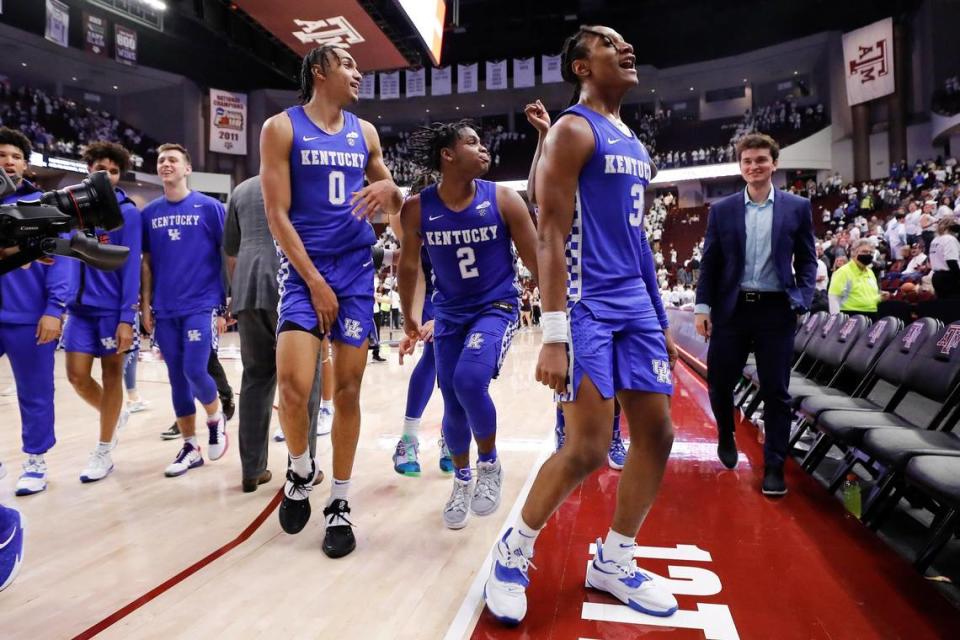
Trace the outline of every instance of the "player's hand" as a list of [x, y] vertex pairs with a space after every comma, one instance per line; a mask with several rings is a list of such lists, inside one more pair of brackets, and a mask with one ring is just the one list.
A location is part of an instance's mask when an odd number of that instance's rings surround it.
[[697, 313], [699, 314], [695, 314], [695, 327], [697, 332], [700, 336], [704, 337], [705, 341], [710, 338], [712, 331], [712, 323], [709, 314]]
[[412, 318], [406, 317], [404, 319], [404, 335], [415, 341], [420, 340], [421, 328], [419, 322]]
[[426, 343], [433, 342], [434, 326], [434, 320], [430, 320], [423, 324], [420, 330], [420, 339]]
[[117, 343], [117, 353], [124, 353], [132, 348], [134, 336], [133, 326], [130, 323], [122, 322], [118, 324], [115, 336], [115, 339]]
[[153, 335], [155, 327], [155, 320], [154, 315], [151, 309], [144, 309], [142, 312], [142, 323], [145, 330], [148, 335]]
[[320, 326], [319, 329], [321, 335], [325, 335], [330, 332], [336, 321], [339, 308], [339, 304], [336, 295], [326, 281], [321, 279], [315, 284], [310, 286], [311, 303], [317, 315]]
[[529, 123], [537, 130], [540, 135], [545, 135], [549, 128], [551, 123], [551, 119], [549, 114], [539, 99], [533, 103], [527, 104], [524, 108], [525, 115]]
[[399, 363], [403, 365], [405, 355], [413, 355], [417, 342], [418, 341], [407, 335], [405, 335], [400, 341], [398, 346], [399, 358]]
[[216, 328], [218, 336], [222, 336], [225, 333], [227, 325], [227, 321], [226, 317], [222, 316], [217, 316], [216, 321]]
[[536, 369], [536, 380], [558, 393], [563, 393], [566, 389], [566, 382], [568, 371], [568, 357], [565, 343], [549, 343], [542, 346], [539, 356]]
[[353, 208], [351, 212], [353, 216], [359, 220], [372, 220], [377, 213], [394, 214], [402, 200], [399, 190], [391, 180], [384, 179], [372, 183], [357, 192], [353, 192], [350, 203]]
[[37, 345], [45, 344], [57, 339], [60, 335], [61, 331], [62, 323], [60, 318], [48, 315], [43, 315], [40, 319], [35, 334], [37, 338]]
[[678, 350], [669, 329], [665, 329], [664, 333], [666, 344], [666, 349], [668, 356], [670, 367], [673, 370], [678, 358]]

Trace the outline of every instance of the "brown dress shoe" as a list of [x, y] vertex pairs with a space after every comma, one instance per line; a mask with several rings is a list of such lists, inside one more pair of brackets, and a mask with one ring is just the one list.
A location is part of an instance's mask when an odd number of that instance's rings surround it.
[[244, 478], [242, 481], [242, 486], [243, 492], [247, 493], [256, 491], [259, 485], [269, 482], [272, 478], [272, 473], [270, 470], [266, 470], [259, 476], [255, 478]]

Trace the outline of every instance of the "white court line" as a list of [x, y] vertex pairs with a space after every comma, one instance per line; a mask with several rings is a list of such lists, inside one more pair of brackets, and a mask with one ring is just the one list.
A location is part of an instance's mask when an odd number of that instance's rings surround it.
[[480, 568], [445, 635], [443, 640], [462, 640], [468, 637], [473, 630], [484, 605], [483, 594], [483, 588], [489, 573], [492, 560], [492, 550], [507, 530], [516, 520], [529, 493], [537, 473], [542, 465], [553, 452], [554, 448], [553, 429], [551, 429], [550, 435], [541, 442], [540, 454], [531, 469], [526, 480], [511, 509], [504, 524], [491, 545]]

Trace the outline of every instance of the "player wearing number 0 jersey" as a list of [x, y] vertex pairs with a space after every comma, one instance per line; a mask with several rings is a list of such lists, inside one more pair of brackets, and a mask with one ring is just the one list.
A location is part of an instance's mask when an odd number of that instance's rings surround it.
[[308, 403], [322, 337], [331, 336], [334, 347], [333, 483], [324, 514], [327, 523], [322, 550], [330, 557], [343, 557], [356, 547], [348, 515], [351, 511], [347, 498], [360, 427], [359, 391], [367, 358], [367, 337], [372, 327], [374, 259], [370, 249], [376, 239], [368, 219], [379, 213], [395, 214], [403, 200], [385, 165], [375, 127], [343, 109], [357, 100], [361, 75], [351, 54], [341, 46], [325, 45], [311, 50], [303, 60], [300, 77], [302, 104], [266, 120], [261, 137], [261, 176], [267, 220], [281, 252], [277, 363], [280, 404], [279, 417], [291, 459], [278, 519], [286, 533], [299, 533], [310, 518], [309, 492], [320, 473], [307, 448]]
[[634, 609], [650, 615], [669, 616], [677, 610], [676, 598], [653, 576], [638, 568], [634, 560], [635, 537], [655, 498], [672, 445], [673, 433], [669, 412], [672, 361], [676, 358], [656, 282], [653, 258], [643, 229], [644, 191], [654, 173], [647, 151], [620, 118], [621, 99], [638, 82], [632, 46], [608, 27], [583, 27], [564, 44], [561, 67], [565, 79], [577, 86], [573, 104], [548, 131], [536, 169], [537, 199], [540, 206], [538, 256], [543, 310], [543, 345], [537, 365], [537, 379], [559, 393], [567, 429], [567, 443], [541, 467], [520, 515], [495, 548], [490, 574], [484, 590], [487, 609], [507, 624], [518, 624], [526, 614], [527, 573], [539, 532], [570, 492], [606, 461], [615, 396], [626, 415], [632, 438], [619, 483], [616, 510], [605, 540], [597, 539], [597, 552], [587, 570], [587, 585], [607, 592]]
[[[488, 390], [491, 379], [496, 377], [518, 323], [519, 295], [513, 245], [536, 278], [535, 229], [525, 205], [515, 191], [478, 178], [489, 168], [490, 158], [476, 131], [466, 121], [452, 124], [438, 124], [415, 131], [407, 141], [425, 170], [440, 172], [440, 182], [405, 202], [401, 214], [404, 240], [400, 250], [399, 287], [407, 336], [415, 340], [421, 331], [412, 310], [421, 247], [425, 247], [433, 270], [434, 337], [438, 381], [444, 401], [443, 435], [454, 462], [454, 488], [442, 514], [447, 527], [458, 530], [467, 524], [470, 513], [480, 516], [492, 514], [499, 506], [503, 472], [496, 451], [497, 415]], [[477, 479], [474, 484], [469, 457], [472, 434], [478, 449]]]

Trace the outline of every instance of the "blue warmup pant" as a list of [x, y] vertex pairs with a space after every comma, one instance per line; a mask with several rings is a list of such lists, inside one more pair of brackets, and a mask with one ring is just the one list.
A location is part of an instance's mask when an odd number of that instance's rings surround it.
[[123, 373], [125, 388], [128, 391], [136, 388], [136, 382], [138, 363], [139, 349], [135, 348], [127, 353], [124, 360], [124, 364]]
[[437, 380], [437, 372], [434, 342], [427, 342], [424, 346], [423, 354], [414, 369], [409, 380], [405, 416], [406, 418], [415, 419], [420, 419], [433, 393]]
[[56, 443], [54, 432], [54, 365], [57, 340], [37, 346], [36, 325], [27, 325], [0, 323], [0, 356], [8, 355], [15, 380], [22, 427], [23, 451], [28, 454], [44, 454]]
[[168, 374], [175, 413], [178, 418], [196, 414], [194, 397], [204, 404], [212, 403], [217, 397], [217, 388], [214, 380], [207, 370], [212, 341], [211, 311], [210, 310], [185, 316], [157, 319], [155, 336], [167, 365]]
[[517, 326], [517, 311], [507, 311], [490, 307], [463, 323], [456, 323], [440, 318], [436, 318], [434, 336], [438, 382], [444, 399], [443, 436], [452, 455], [463, 455], [469, 452], [471, 432], [476, 439], [488, 438], [496, 433], [497, 420], [495, 407], [488, 391], [490, 382], [498, 373]]

